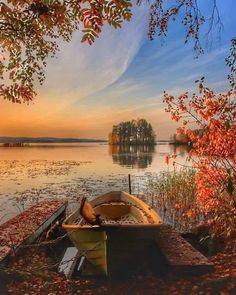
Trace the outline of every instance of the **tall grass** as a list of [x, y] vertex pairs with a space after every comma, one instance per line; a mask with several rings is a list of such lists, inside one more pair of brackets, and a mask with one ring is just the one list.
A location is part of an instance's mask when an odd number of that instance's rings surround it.
[[189, 230], [191, 227], [199, 223], [201, 215], [197, 207], [196, 202], [195, 172], [195, 170], [191, 168], [184, 168], [171, 172], [163, 172], [154, 176], [150, 174], [146, 186], [146, 195], [148, 195], [149, 201], [152, 205], [158, 211], [162, 218], [164, 222], [170, 223], [178, 229], [178, 230], [185, 231]]

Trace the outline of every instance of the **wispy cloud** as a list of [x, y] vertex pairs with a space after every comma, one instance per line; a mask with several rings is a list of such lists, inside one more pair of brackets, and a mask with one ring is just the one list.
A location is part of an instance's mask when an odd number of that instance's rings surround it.
[[145, 6], [141, 8], [136, 8], [134, 12], [134, 17], [131, 22], [126, 22], [121, 29], [115, 30], [108, 26], [104, 27], [102, 34], [92, 47], [88, 45], [80, 42], [81, 37], [81, 33], [76, 33], [70, 44], [62, 44], [62, 48], [56, 60], [50, 61], [47, 71], [47, 81], [41, 93], [42, 95], [50, 91], [50, 94], [61, 96], [67, 96], [71, 100], [75, 101], [93, 94], [103, 89], [116, 81], [126, 70], [141, 46], [146, 33], [147, 13]]
[[[130, 23], [126, 23], [121, 30], [116, 30], [106, 27], [100, 37], [92, 47], [80, 43], [80, 33], [75, 34], [71, 44], [61, 43], [61, 49], [57, 59], [49, 61], [46, 79], [44, 86], [38, 88], [39, 94], [34, 104], [29, 106], [21, 105], [14, 105], [0, 100], [0, 134], [11, 135], [31, 135], [101, 137], [106, 137], [112, 125], [120, 121], [140, 117], [144, 117], [152, 123], [160, 138], [168, 138], [169, 134], [173, 133], [176, 126], [165, 112], [162, 97], [164, 89], [172, 94], [177, 95], [186, 91], [193, 92], [197, 90], [194, 81], [202, 76], [206, 76], [206, 83], [217, 91], [221, 92], [228, 88], [227, 76], [228, 72], [224, 60], [229, 51], [230, 40], [235, 34], [235, 30], [232, 26], [234, 16], [233, 12], [236, 4], [234, 0], [228, 0], [230, 8], [223, 8], [227, 5], [221, 3], [222, 20], [226, 20], [225, 33], [222, 37], [222, 46], [217, 45], [214, 50], [207, 52], [198, 59], [194, 59], [194, 53], [190, 47], [183, 44], [183, 34], [175, 25], [163, 45], [157, 37], [153, 42], [147, 41], [146, 34], [148, 27], [148, 14], [147, 7], [135, 7], [134, 16]], [[201, 1], [202, 5], [207, 7], [204, 1]]]

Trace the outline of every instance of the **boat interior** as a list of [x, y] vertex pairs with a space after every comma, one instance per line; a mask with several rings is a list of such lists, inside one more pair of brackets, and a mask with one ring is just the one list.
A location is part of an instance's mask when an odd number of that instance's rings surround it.
[[67, 219], [66, 224], [75, 224], [79, 225], [83, 227], [91, 226], [97, 226], [134, 225], [142, 224], [143, 225], [158, 224], [161, 220], [157, 213], [141, 200], [125, 192], [110, 192], [89, 201], [84, 197], [81, 203], [80, 209], [76, 211]]

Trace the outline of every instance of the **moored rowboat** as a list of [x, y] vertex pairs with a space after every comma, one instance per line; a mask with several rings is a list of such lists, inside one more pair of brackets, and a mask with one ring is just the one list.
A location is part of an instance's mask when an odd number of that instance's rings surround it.
[[125, 192], [113, 191], [100, 196], [94, 199], [89, 203], [84, 199], [81, 207], [66, 218], [62, 226], [67, 231], [70, 238], [75, 245], [84, 256], [104, 274], [108, 276], [114, 276], [122, 273], [126, 265], [131, 270], [137, 266], [137, 259], [140, 263], [141, 258], [145, 259], [145, 253], [149, 252], [150, 247], [154, 240], [157, 229], [162, 220], [157, 213], [145, 203], [138, 198]]

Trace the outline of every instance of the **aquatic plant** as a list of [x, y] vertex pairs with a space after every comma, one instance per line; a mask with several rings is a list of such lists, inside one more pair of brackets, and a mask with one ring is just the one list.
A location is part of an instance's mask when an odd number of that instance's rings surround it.
[[149, 175], [148, 180], [146, 186], [146, 194], [148, 194], [151, 201], [151, 205], [157, 209], [161, 215], [164, 221], [173, 224], [177, 229], [182, 230], [186, 230], [190, 229], [193, 225], [198, 223], [203, 216], [201, 216], [198, 208], [196, 202], [196, 189], [195, 180], [196, 170], [189, 168], [180, 168], [182, 169], [171, 171], [165, 171], [155, 175]]

